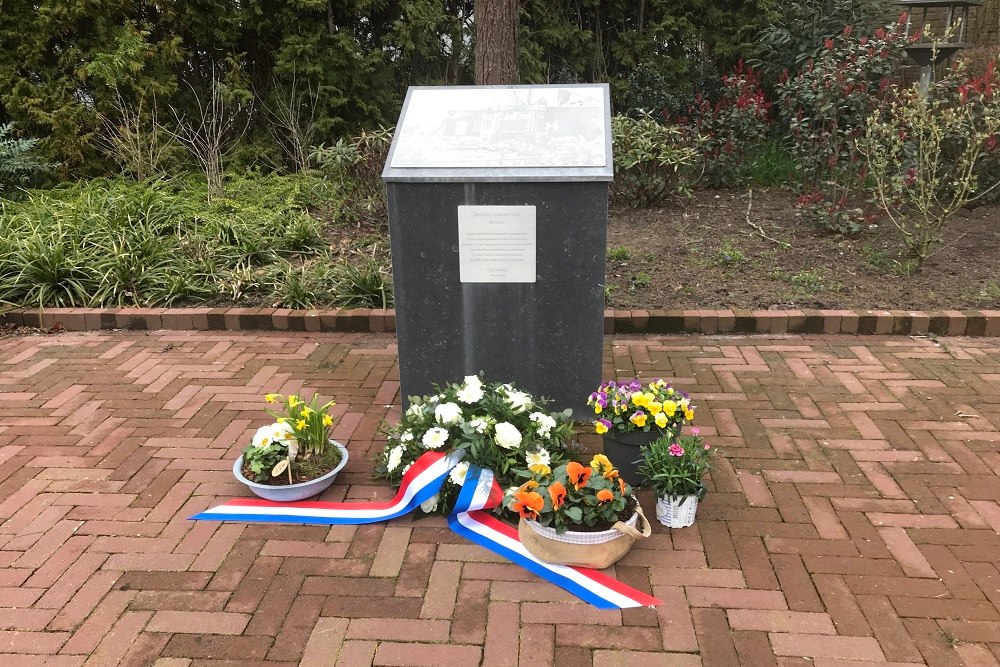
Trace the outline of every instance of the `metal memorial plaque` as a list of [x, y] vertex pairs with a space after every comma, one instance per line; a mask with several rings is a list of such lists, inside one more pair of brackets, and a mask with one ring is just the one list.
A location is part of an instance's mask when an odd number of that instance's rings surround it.
[[462, 87], [412, 88], [396, 136], [390, 168], [548, 168], [603, 167], [608, 163], [607, 134], [607, 88], [602, 85], [572, 85], [566, 86]]
[[461, 283], [534, 283], [536, 279], [536, 206], [496, 206], [486, 205], [474, 206], [458, 205], [459, 277]]

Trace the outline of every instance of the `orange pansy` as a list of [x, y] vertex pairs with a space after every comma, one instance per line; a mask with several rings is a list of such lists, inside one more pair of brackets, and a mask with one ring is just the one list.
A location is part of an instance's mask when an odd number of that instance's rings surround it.
[[593, 469], [589, 467], [586, 467], [577, 462], [569, 462], [566, 469], [569, 480], [573, 485], [576, 490], [586, 486]]
[[597, 492], [596, 497], [600, 504], [603, 504], [614, 500], [614, 495], [611, 491], [606, 489], [603, 489]]
[[552, 501], [553, 510], [558, 510], [564, 503], [566, 499], [567, 493], [566, 489], [560, 482], [556, 481], [547, 488]]
[[520, 493], [534, 490], [539, 486], [538, 482], [534, 480], [528, 480], [517, 489], [517, 493]]
[[527, 492], [517, 492], [515, 495], [515, 501], [513, 505], [513, 510], [519, 513], [522, 518], [529, 519], [536, 519], [544, 505], [544, 501], [541, 495], [532, 491]]

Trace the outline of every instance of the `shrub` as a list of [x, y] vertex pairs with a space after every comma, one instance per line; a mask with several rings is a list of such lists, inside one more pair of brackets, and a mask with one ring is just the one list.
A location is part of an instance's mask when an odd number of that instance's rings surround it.
[[660, 124], [647, 113], [636, 119], [617, 114], [612, 120], [615, 178], [611, 186], [611, 193], [614, 200], [629, 207], [651, 207], [659, 205], [665, 200], [678, 192], [679, 168], [695, 163], [697, 151], [685, 143], [682, 133], [679, 129]]
[[29, 176], [46, 170], [49, 166], [33, 158], [31, 152], [39, 140], [32, 138], [15, 138], [8, 136], [12, 130], [12, 123], [0, 124], [0, 197], [7, 197], [19, 186], [23, 185]]
[[341, 139], [329, 147], [321, 145], [312, 150], [310, 157], [321, 169], [331, 173], [346, 190], [346, 201], [351, 203], [343, 210], [348, 218], [359, 223], [383, 223], [387, 217], [385, 189], [381, 179], [381, 173], [386, 161], [393, 133], [391, 128], [382, 127], [372, 132], [364, 132], [349, 140]]
[[982, 75], [968, 78], [959, 66], [941, 80], [930, 85], [924, 94], [915, 86], [900, 92], [896, 100], [883, 112], [877, 111], [870, 116], [866, 127], [865, 148], [876, 190], [888, 216], [901, 235], [908, 254], [903, 267], [907, 273], [918, 270], [942, 240], [941, 230], [946, 220], [973, 197], [978, 187], [991, 188], [998, 182], [978, 184], [975, 170], [976, 164], [984, 154], [996, 151], [1000, 142], [1000, 98], [994, 96], [994, 91], [1000, 92], [1000, 78], [991, 62]]
[[768, 126], [768, 113], [771, 103], [766, 100], [757, 73], [740, 60], [731, 73], [721, 77], [722, 86], [718, 99], [714, 103], [701, 94], [696, 95], [694, 103], [688, 110], [687, 126], [698, 139], [704, 161], [704, 178], [713, 186], [736, 184], [741, 178], [741, 171], [749, 151], [765, 139]]
[[843, 233], [858, 232], [865, 221], [877, 220], [878, 210], [865, 186], [866, 166], [856, 142], [863, 136], [865, 119], [875, 110], [886, 104], [891, 92], [890, 77], [898, 65], [906, 42], [904, 17], [897, 23], [876, 30], [872, 36], [857, 36], [850, 25], [839, 36], [826, 40], [821, 55], [810, 61], [794, 76], [783, 80], [778, 87], [780, 110], [789, 125], [794, 154], [800, 170], [801, 195], [798, 203], [814, 221], [832, 231]]

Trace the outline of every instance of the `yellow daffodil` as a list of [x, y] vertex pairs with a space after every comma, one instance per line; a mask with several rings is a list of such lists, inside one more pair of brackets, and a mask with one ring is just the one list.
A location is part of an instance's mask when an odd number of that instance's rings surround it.
[[288, 398], [288, 407], [292, 408], [296, 407], [302, 403], [298, 396], [294, 395], [290, 395]]
[[304, 418], [308, 419], [313, 413], [314, 411], [309, 407], [307, 406], [302, 409], [300, 414]]
[[269, 403], [274, 403], [281, 399], [281, 394], [269, 393], [265, 395], [265, 401]]
[[299, 419], [295, 424], [295, 428], [298, 430], [304, 430], [306, 427], [306, 421], [303, 419]]
[[333, 422], [333, 420], [331, 416], [326, 414], [324, 414], [322, 420], [323, 425], [326, 426], [331, 426]]

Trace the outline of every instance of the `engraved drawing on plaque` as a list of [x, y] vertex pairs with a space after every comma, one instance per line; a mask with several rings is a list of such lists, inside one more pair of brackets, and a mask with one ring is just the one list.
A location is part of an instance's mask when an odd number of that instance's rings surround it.
[[607, 162], [606, 148], [605, 91], [601, 86], [580, 85], [559, 87], [468, 88], [413, 89], [399, 129], [390, 167], [399, 168], [603, 167]]

